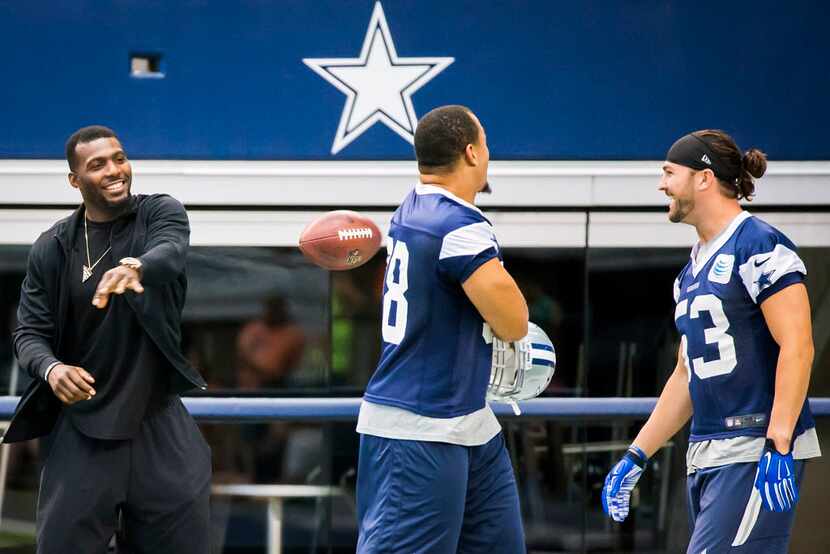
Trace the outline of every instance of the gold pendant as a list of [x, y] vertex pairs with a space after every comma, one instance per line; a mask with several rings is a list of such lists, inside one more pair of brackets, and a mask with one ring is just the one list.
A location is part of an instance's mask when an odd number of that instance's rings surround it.
[[92, 275], [92, 269], [83, 264], [82, 269], [82, 283], [86, 282]]

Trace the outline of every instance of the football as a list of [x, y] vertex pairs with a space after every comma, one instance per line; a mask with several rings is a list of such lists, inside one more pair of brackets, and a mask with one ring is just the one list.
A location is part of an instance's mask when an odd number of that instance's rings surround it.
[[380, 248], [381, 234], [376, 224], [369, 218], [357, 212], [348, 210], [338, 210], [325, 213], [307, 225], [299, 237], [299, 248], [306, 257], [315, 264], [326, 269], [338, 271], [356, 268], [370, 260]]

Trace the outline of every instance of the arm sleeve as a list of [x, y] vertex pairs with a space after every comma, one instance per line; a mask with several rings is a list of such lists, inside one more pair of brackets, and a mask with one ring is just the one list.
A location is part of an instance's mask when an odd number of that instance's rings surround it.
[[26, 275], [22, 284], [17, 313], [18, 324], [13, 335], [14, 350], [20, 365], [31, 377], [45, 380], [47, 368], [60, 361], [54, 355], [52, 346], [55, 329], [55, 321], [50, 305], [48, 291], [44, 280], [41, 247], [36, 243], [29, 255]]
[[782, 234], [774, 230], [753, 238], [740, 254], [739, 267], [739, 273], [744, 286], [753, 302], [760, 304], [766, 299], [786, 287], [803, 281], [807, 272], [805, 265], [798, 255], [796, 246]]
[[462, 284], [482, 265], [493, 258], [497, 258], [499, 251], [492, 226], [486, 221], [462, 226], [446, 234], [443, 239], [438, 263], [439, 273], [451, 282]]
[[184, 270], [189, 242], [190, 231], [188, 217], [182, 204], [172, 197], [165, 195], [160, 195], [149, 200], [152, 204], [148, 210], [147, 236], [145, 242], [145, 253], [138, 257], [142, 263], [142, 283], [151, 285], [156, 284], [161, 284], [174, 280]]

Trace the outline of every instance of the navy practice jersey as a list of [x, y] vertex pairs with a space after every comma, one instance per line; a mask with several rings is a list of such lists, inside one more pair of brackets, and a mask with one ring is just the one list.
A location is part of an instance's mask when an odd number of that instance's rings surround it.
[[[681, 337], [681, 349], [689, 375], [689, 386], [694, 410], [690, 442], [738, 436], [764, 436], [769, 422], [775, 389], [775, 379], [779, 348], [768, 329], [760, 305], [765, 299], [786, 287], [804, 280], [806, 269], [792, 242], [778, 230], [743, 211], [696, 262], [697, 246], [692, 253], [692, 259], [681, 272], [674, 285], [674, 295], [676, 303], [675, 322]], [[815, 425], [805, 400], [793, 437]]]
[[428, 417], [449, 418], [468, 414], [484, 407], [491, 365], [492, 348], [483, 338], [483, 319], [462, 289], [462, 285], [476, 269], [489, 260], [501, 257], [492, 226], [479, 209], [437, 186], [417, 185], [393, 215], [387, 240], [388, 255], [383, 297], [382, 330], [383, 343], [379, 364], [366, 389], [365, 398], [370, 402], [398, 407]]

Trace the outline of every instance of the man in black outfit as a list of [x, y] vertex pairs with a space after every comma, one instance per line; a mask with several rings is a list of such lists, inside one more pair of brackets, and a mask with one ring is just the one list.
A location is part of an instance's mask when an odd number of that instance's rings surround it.
[[207, 384], [180, 351], [180, 320], [186, 292], [185, 258], [189, 242], [189, 224], [183, 205], [168, 195], [130, 195], [132, 168], [116, 135], [103, 126], [82, 127], [69, 138], [66, 146], [70, 184], [81, 191], [83, 205], [40, 236], [33, 246], [21, 292], [14, 346], [20, 365], [35, 379], [19, 403], [3, 442], [22, 441], [49, 434], [50, 446], [41, 475], [37, 512], [37, 552], [45, 554], [104, 553], [121, 516], [123, 527], [118, 540], [131, 553], [206, 554], [209, 550], [210, 449], [177, 394]]

